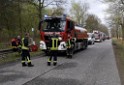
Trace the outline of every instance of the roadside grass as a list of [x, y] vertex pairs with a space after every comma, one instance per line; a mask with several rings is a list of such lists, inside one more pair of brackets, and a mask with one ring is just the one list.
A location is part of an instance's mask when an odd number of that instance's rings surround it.
[[116, 61], [119, 73], [121, 81], [121, 85], [124, 85], [124, 41], [115, 39], [113, 39], [112, 42], [113, 46], [116, 59]]
[[10, 43], [0, 43], [0, 51], [2, 49], [11, 48], [11, 47]]
[[[7, 54], [0, 56], [0, 66], [2, 64], [6, 64], [6, 63], [20, 61], [21, 63], [21, 55], [17, 52], [13, 53]], [[31, 57], [34, 57], [39, 56], [43, 54], [41, 51], [35, 51], [37, 52], [32, 52], [30, 53]]]
[[[21, 55], [17, 52], [13, 53], [7, 54], [1, 56], [0, 54], [0, 65], [3, 64], [10, 62], [12, 62], [21, 60]], [[13, 48], [11, 45], [11, 41], [9, 42], [0, 42], [0, 50]], [[30, 52], [32, 58], [33, 57], [38, 56], [43, 54], [43, 52], [39, 50], [35, 52]], [[35, 36], [35, 41], [37, 42], [35, 42], [39, 47], [38, 42], [39, 44], [39, 38], [40, 40], [39, 36]], [[20, 62], [21, 62], [22, 61], [20, 61]]]

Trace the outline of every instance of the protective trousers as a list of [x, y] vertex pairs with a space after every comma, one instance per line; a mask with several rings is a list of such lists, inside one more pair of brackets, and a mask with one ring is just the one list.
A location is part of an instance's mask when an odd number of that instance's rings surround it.
[[48, 65], [50, 65], [53, 59], [53, 65], [56, 65], [57, 63], [57, 52], [55, 51], [51, 51], [50, 55], [48, 59]]
[[29, 50], [22, 50], [22, 66], [25, 66], [26, 64], [26, 60], [28, 64], [30, 66], [31, 65], [30, 54], [29, 55]]
[[72, 49], [73, 48], [67, 48], [67, 55], [72, 55], [73, 54]]

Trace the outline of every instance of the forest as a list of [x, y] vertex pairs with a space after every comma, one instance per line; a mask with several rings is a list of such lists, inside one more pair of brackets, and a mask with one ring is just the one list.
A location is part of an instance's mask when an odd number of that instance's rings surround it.
[[[74, 19], [76, 23], [82, 24], [89, 32], [92, 32], [94, 30], [99, 30], [108, 34], [108, 28], [106, 25], [102, 24], [100, 19], [94, 14], [89, 14], [88, 12], [89, 8], [89, 4], [85, 3], [76, 2], [73, 0], [71, 2], [71, 8], [69, 9], [67, 0], [0, 0], [0, 48], [4, 48], [10, 44], [11, 40], [13, 37], [17, 37], [19, 34], [22, 38], [25, 33], [25, 32], [29, 32], [31, 35], [33, 37], [38, 41], [37, 39], [39, 39], [39, 34], [38, 27], [39, 21], [43, 19], [44, 15], [55, 16], [59, 16], [65, 14], [66, 14]], [[111, 30], [116, 30], [116, 31], [113, 31], [113, 35], [115, 35], [114, 32], [116, 32], [116, 36], [117, 34], [117, 28], [115, 29], [115, 25], [117, 26], [121, 24], [118, 22], [120, 21], [115, 21], [121, 17], [120, 16], [116, 16], [115, 18], [114, 16], [107, 20], [112, 22], [110, 22], [111, 24], [109, 25], [112, 25], [112, 23], [117, 23], [113, 25], [112, 27], [113, 29]], [[107, 3], [114, 3], [114, 1], [112, 2], [104, 1]], [[107, 10], [109, 10], [113, 11], [115, 10], [109, 9]], [[121, 23], [122, 28], [123, 27], [123, 23]], [[112, 13], [112, 14], [117, 15], [117, 14]], [[68, 8], [68, 11], [64, 11], [67, 10]], [[119, 27], [118, 30], [120, 30]], [[34, 31], [31, 30], [34, 29]], [[67, 6], [66, 8], [64, 7]], [[117, 11], [116, 13], [118, 13]], [[114, 8], [114, 5], [113, 6]], [[116, 20], [115, 19], [116, 17]]]

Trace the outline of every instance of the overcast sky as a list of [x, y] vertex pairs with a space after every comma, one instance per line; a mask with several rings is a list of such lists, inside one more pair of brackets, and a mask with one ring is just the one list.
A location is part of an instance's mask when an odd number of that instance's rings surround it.
[[[78, 1], [82, 3], [84, 2], [89, 4], [89, 13], [92, 13], [96, 15], [101, 19], [102, 23], [104, 23], [105, 24], [105, 18], [108, 15], [105, 13], [105, 10], [108, 8], [108, 5], [102, 2], [100, 2], [100, 0], [73, 0], [75, 1], [78, 2]], [[72, 4], [69, 2], [69, 4]], [[68, 0], [69, 1], [69, 0]], [[71, 1], [71, 0], [70, 1]], [[67, 9], [68, 9], [68, 8]]]

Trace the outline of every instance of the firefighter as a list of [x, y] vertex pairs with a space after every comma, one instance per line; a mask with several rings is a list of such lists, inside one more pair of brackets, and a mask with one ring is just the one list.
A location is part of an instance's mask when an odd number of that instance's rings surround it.
[[50, 66], [53, 59], [53, 65], [56, 66], [57, 64], [57, 58], [58, 46], [60, 43], [61, 38], [58, 38], [55, 34], [54, 32], [53, 37], [50, 38], [48, 48], [50, 55], [48, 59], [47, 65]]
[[72, 46], [72, 39], [70, 35], [68, 35], [68, 39], [66, 43], [67, 49], [67, 56], [71, 58], [73, 54], [73, 53], [72, 49], [73, 51]]
[[18, 36], [14, 38], [12, 38], [11, 42], [13, 49], [14, 52], [18, 52], [21, 53], [21, 38], [22, 37]]
[[12, 37], [11, 44], [14, 52], [17, 52], [19, 50], [17, 48], [18, 44], [17, 37], [13, 38]]
[[[27, 66], [32, 67], [35, 66], [31, 64], [30, 55], [29, 50], [30, 52], [29, 45], [29, 33], [26, 33], [24, 38], [22, 38], [22, 48], [21, 46], [22, 52], [22, 66], [26, 66], [29, 65]], [[27, 63], [26, 65], [26, 61], [27, 59]]]

